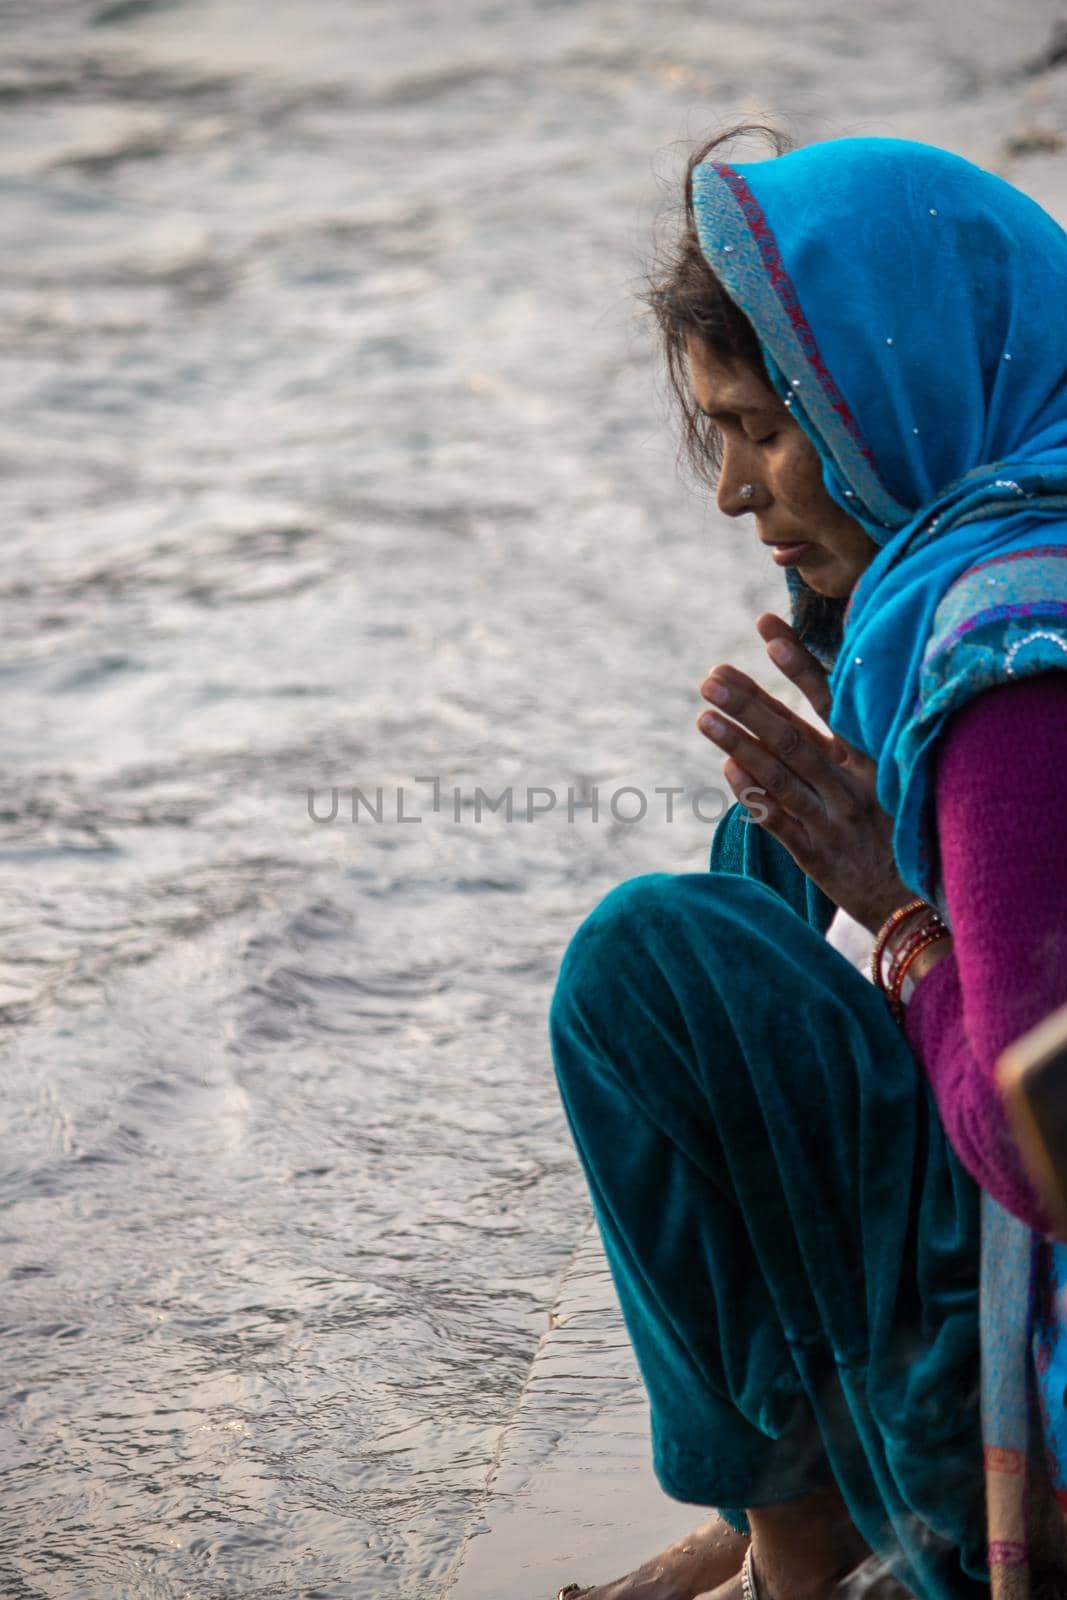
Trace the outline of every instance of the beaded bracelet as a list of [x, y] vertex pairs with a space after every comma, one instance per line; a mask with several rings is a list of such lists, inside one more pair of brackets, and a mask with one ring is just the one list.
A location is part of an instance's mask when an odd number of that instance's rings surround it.
[[896, 979], [901, 963], [909, 959], [912, 951], [920, 945], [930, 929], [942, 925], [935, 912], [918, 921], [917, 925], [903, 937], [895, 947], [890, 950], [884, 982], [884, 988], [889, 992], [895, 987]]
[[[950, 936], [950, 932], [937, 911], [924, 900], [916, 899], [891, 914], [879, 931], [872, 957], [872, 979], [886, 997], [895, 1020], [903, 1022], [903, 985], [908, 969], [919, 952], [941, 937]], [[905, 935], [898, 949], [892, 952], [887, 976], [882, 971], [884, 955], [893, 934], [907, 919], [922, 913], [920, 922]]]
[[870, 974], [872, 981], [880, 987], [884, 987], [881, 976], [882, 958], [890, 937], [896, 928], [906, 919], [919, 911], [929, 909], [926, 901], [917, 897], [892, 912], [879, 929], [871, 954]]
[[949, 930], [938, 912], [932, 907], [927, 907], [926, 913], [895, 947], [891, 947], [889, 952], [888, 971], [883, 986], [890, 991], [898, 984], [900, 967], [904, 963], [910, 964], [911, 957], [916, 948], [925, 942], [927, 934], [932, 930], [947, 934]]
[[909, 950], [893, 966], [890, 982], [891, 987], [889, 992], [890, 1004], [899, 1022], [903, 1015], [903, 986], [908, 970], [920, 953], [931, 945], [945, 938], [951, 937], [950, 931], [938, 917], [936, 923], [932, 921], [926, 925], [921, 936], [916, 939]]

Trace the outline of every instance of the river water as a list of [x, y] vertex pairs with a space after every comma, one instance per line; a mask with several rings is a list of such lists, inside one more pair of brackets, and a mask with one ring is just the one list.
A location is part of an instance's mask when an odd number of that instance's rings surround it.
[[695, 732], [696, 685], [715, 659], [758, 666], [749, 619], [781, 595], [745, 529], [725, 526], [677, 476], [647, 329], [635, 309], [652, 223], [684, 141], [746, 112], [773, 114], [800, 138], [875, 131], [932, 138], [1002, 168], [1010, 129], [1042, 113], [1041, 80], [1020, 70], [1044, 45], [1059, 7], [1044, 0], [887, 3], [869, 14], [846, 0], [630, 3], [607, 0], [1, 0], [0, 279], [3, 511], [2, 1023], [0, 1593], [5, 1597], [323, 1596], [430, 1600], [442, 1590], [586, 1210], [546, 1056], [545, 1011], [567, 933], [615, 880], [645, 870], [699, 868], [710, 836], [718, 760]]

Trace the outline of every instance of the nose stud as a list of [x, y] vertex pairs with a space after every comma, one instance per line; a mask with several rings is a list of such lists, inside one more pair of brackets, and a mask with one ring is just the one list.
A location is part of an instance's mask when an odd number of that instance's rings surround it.
[[746, 482], [740, 486], [738, 493], [741, 500], [748, 503], [754, 497], [756, 490], [754, 484]]

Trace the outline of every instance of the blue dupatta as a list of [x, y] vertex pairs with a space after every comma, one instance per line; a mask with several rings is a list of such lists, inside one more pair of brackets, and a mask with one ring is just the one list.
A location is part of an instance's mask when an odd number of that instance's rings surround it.
[[[694, 173], [694, 203], [700, 245], [724, 287], [755, 327], [771, 381], [819, 452], [826, 490], [882, 547], [851, 596], [843, 646], [831, 677], [833, 729], [877, 760], [879, 802], [895, 819], [894, 848], [904, 882], [927, 899], [939, 900], [939, 866], [928, 812], [932, 750], [948, 714], [992, 684], [1067, 664], [1067, 234], [1038, 205], [1002, 180], [945, 151], [897, 139], [853, 138], [819, 144], [755, 164], [701, 164]], [[795, 594], [804, 580], [787, 573]]]
[[[1039, 206], [1007, 183], [952, 154], [906, 140], [859, 138], [821, 144], [753, 164], [703, 163], [693, 174], [694, 209], [701, 248], [724, 287], [754, 325], [771, 382], [819, 452], [826, 489], [881, 548], [851, 594], [831, 683], [833, 730], [877, 761], [878, 799], [894, 820], [894, 851], [903, 881], [946, 913], [932, 812], [932, 754], [947, 718], [975, 695], [996, 684], [1067, 665], [1067, 234]], [[1034, 1369], [1053, 1490], [1067, 1511], [1067, 1325], [1053, 1292], [1035, 1307], [1035, 1273], [1056, 1290], [1067, 1281], [1067, 1247], [1038, 1239], [984, 1197], [982, 1239], [983, 1422], [991, 1583], [994, 1600], [1023, 1600], [1029, 1591], [1026, 1533], [1031, 1376]], [[804, 582], [792, 569], [786, 574], [795, 600]]]

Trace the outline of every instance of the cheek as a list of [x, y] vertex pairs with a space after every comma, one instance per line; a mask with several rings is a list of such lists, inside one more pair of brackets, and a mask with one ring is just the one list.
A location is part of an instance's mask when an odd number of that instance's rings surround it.
[[820, 458], [808, 440], [802, 436], [798, 441], [791, 440], [776, 464], [773, 487], [775, 496], [799, 525], [817, 533], [818, 540], [828, 549], [860, 570], [869, 563], [878, 549], [862, 529], [830, 496], [823, 483]]
[[803, 436], [791, 441], [782, 454], [776, 475], [776, 493], [789, 507], [801, 515], [830, 509], [836, 512], [838, 509], [827, 493], [822, 482], [821, 465], [817, 453], [807, 440]]

